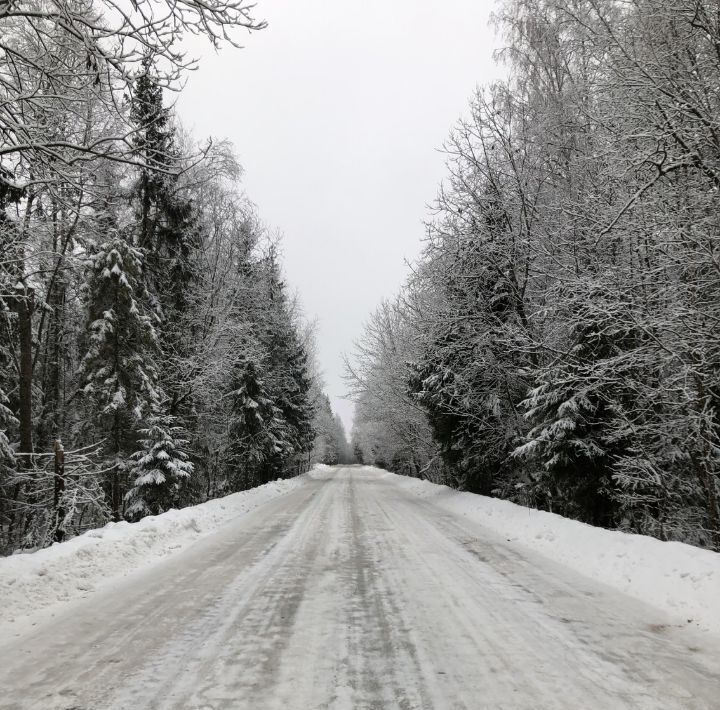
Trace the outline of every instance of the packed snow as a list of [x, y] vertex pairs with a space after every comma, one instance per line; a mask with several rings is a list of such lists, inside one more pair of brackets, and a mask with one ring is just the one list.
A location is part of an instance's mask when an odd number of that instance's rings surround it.
[[677, 623], [694, 625], [700, 629], [720, 633], [720, 554], [677, 542], [664, 542], [651, 537], [598, 528], [554, 514], [528, 508], [506, 501], [458, 491], [426, 481], [388, 474], [393, 477], [403, 489], [454, 513], [463, 515], [500, 535], [509, 542], [519, 544], [595, 580], [664, 611]]
[[[403, 479], [366, 466], [315, 471], [286, 495], [275, 496], [252, 514], [241, 516], [188, 548], [77, 603], [33, 631], [0, 642], [0, 708], [124, 710], [128, 708], [242, 710], [413, 708], [418, 710], [500, 708], [524, 710], [717, 710], [720, 638], [685, 625], [679, 629], [668, 623], [666, 614], [478, 524], [472, 505], [465, 515], [460, 512], [465, 495]], [[445, 506], [453, 498], [459, 503], [457, 513]], [[554, 532], [573, 530], [550, 524]]]
[[[455, 491], [445, 486], [377, 471], [408, 493], [445, 510], [463, 516], [502, 537], [505, 541], [527, 548], [603, 584], [666, 612], [675, 622], [720, 634], [720, 555], [680, 543], [660, 541], [649, 537], [600, 529], [550, 513], [529, 509], [506, 501]], [[337, 470], [320, 464], [306, 476], [273, 482], [263, 486], [187, 508], [145, 518], [138, 523], [116, 522], [43, 550], [0, 559], [0, 632], [36, 621], [65, 603], [87, 596], [92, 591], [181, 550], [268, 501], [292, 491], [310, 480], [327, 480], [334, 476]]]
[[26, 623], [34, 623], [37, 617], [53, 613], [61, 606], [110, 584], [117, 579], [186, 548], [199, 539], [210, 535], [229, 522], [242, 516], [271, 500], [296, 489], [306, 481], [305, 476], [292, 479], [278, 480], [250, 490], [233, 494], [179, 510], [170, 510], [160, 515], [146, 517], [137, 523], [113, 522], [42, 550], [0, 558], [0, 635]]

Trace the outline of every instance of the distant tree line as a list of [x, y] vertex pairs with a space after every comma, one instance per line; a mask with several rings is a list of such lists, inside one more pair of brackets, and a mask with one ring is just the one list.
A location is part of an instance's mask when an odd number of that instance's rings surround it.
[[358, 404], [353, 440], [366, 457], [400, 472], [444, 481], [462, 489], [500, 497], [595, 524], [720, 549], [720, 19], [717, 3], [693, 0], [506, 0], [495, 19], [505, 45], [498, 58], [507, 64], [507, 79], [479, 90], [446, 144], [448, 172], [427, 227], [427, 245], [401, 296], [377, 311], [348, 370]]
[[178, 48], [181, 33], [202, 34], [215, 43], [231, 38], [234, 29], [260, 30], [244, 2], [205, 1], [116, 3], [112, 0], [11, 0], [0, 7], [0, 552], [46, 545], [111, 520], [133, 520], [302, 472], [313, 459], [319, 408], [327, 407], [314, 362], [312, 336], [284, 282], [275, 244], [238, 186], [240, 169], [228, 145], [222, 142], [199, 145], [181, 129], [164, 99], [190, 64]]
[[313, 460], [328, 465], [333, 465], [353, 463], [354, 458], [351, 452], [343, 422], [338, 414], [333, 412], [329, 398], [325, 394], [321, 394], [317, 403], [317, 410], [315, 422], [317, 436], [313, 453]]

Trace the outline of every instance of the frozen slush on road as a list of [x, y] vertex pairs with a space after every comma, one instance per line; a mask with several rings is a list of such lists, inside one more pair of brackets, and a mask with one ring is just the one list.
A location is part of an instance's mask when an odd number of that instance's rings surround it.
[[[228, 515], [219, 529], [150, 562], [146, 555], [138, 571], [111, 579], [86, 598], [52, 606], [53, 619], [37, 617], [29, 607], [16, 612], [16, 622], [5, 624], [0, 649], [0, 709], [115, 710], [130, 708], [184, 709], [433, 708], [683, 708], [718, 707], [720, 637], [706, 597], [720, 569], [711, 553], [653, 541], [680, 579], [697, 578], [693, 584], [678, 583], [676, 591], [699, 618], [688, 624], [656, 595], [643, 601], [642, 588], [655, 588], [659, 565], [643, 567], [648, 556], [647, 539], [629, 535], [622, 545], [626, 559], [640, 553], [633, 575], [649, 575], [646, 587], [637, 582], [623, 592], [615, 564], [605, 584], [588, 564], [603, 548], [610, 557], [620, 548], [607, 545], [606, 531], [589, 529], [583, 537], [564, 519], [525, 510], [526, 528], [517, 525], [510, 507], [501, 516], [496, 502], [363, 467], [319, 469], [289, 483], [271, 484], [243, 496], [259, 504], [239, 515]], [[89, 548], [77, 539], [24, 557], [54, 569], [52, 559], [64, 559], [68, 578], [83, 563], [83, 554], [63, 552]], [[116, 535], [111, 545], [122, 559], [141, 525], [110, 528]], [[38, 569], [26, 562], [13, 570], [19, 590]], [[171, 512], [145, 523], [161, 531], [179, 513]], [[51, 574], [44, 591], [64, 586], [64, 576]], [[585, 561], [567, 551], [578, 543], [586, 547]], [[182, 541], [187, 526], [171, 527]], [[41, 619], [34, 629], [21, 619]], [[512, 524], [516, 534], [512, 538], [502, 526]], [[0, 566], [0, 578], [6, 581], [8, 567]], [[202, 505], [191, 514], [203, 521]], [[173, 548], [166, 536], [162, 549]], [[5, 632], [14, 625], [17, 637]]]

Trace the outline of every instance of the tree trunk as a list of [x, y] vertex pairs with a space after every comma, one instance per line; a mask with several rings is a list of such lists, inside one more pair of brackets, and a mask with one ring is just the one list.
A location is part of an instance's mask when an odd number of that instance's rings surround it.
[[45, 358], [43, 378], [43, 390], [44, 398], [42, 430], [39, 434], [38, 446], [43, 448], [63, 435], [64, 424], [63, 399], [63, 390], [65, 347], [65, 308], [66, 288], [65, 279], [61, 276], [53, 286], [48, 297], [48, 304], [51, 309], [45, 341]]
[[54, 542], [63, 542], [66, 533], [64, 524], [66, 512], [64, 505], [62, 505], [62, 496], [65, 489], [65, 455], [63, 446], [60, 439], [56, 439], [54, 443], [54, 503], [53, 507], [55, 520], [53, 535]]
[[24, 286], [17, 289], [18, 293], [15, 303], [15, 307], [18, 317], [19, 367], [19, 383], [18, 392], [19, 408], [18, 412], [20, 443], [20, 466], [26, 468], [30, 468], [32, 464], [31, 457], [33, 450], [32, 395], [33, 365], [32, 318], [34, 307], [34, 290]]
[[[122, 520], [122, 514], [123, 492], [121, 488], [121, 481], [118, 461], [113, 468], [111, 475], [110, 488], [110, 502], [112, 514], [112, 518], [114, 522], [118, 522]], [[114, 436], [115, 440], [115, 451], [116, 457], [120, 457], [119, 432], [118, 415], [116, 411], [115, 416]]]

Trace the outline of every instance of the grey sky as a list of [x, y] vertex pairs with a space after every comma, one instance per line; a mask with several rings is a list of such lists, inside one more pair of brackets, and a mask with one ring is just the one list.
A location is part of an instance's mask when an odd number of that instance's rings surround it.
[[234, 142], [245, 172], [244, 186], [268, 226], [283, 233], [284, 264], [290, 286], [298, 290], [308, 319], [318, 318], [319, 355], [332, 405], [349, 428], [353, 405], [343, 400], [342, 353], [351, 351], [368, 315], [382, 299], [393, 295], [406, 276], [406, 261], [418, 255], [424, 231], [422, 223], [444, 173], [444, 158], [437, 150], [466, 106], [473, 89], [499, 75], [492, 62], [494, 32], [487, 24], [494, 3], [481, 0], [364, 0], [259, 0], [256, 15], [269, 21], [269, 28], [244, 39], [245, 50], [224, 49], [218, 54], [205, 52], [198, 71], [192, 74], [178, 104], [180, 117], [199, 136], [227, 137]]

